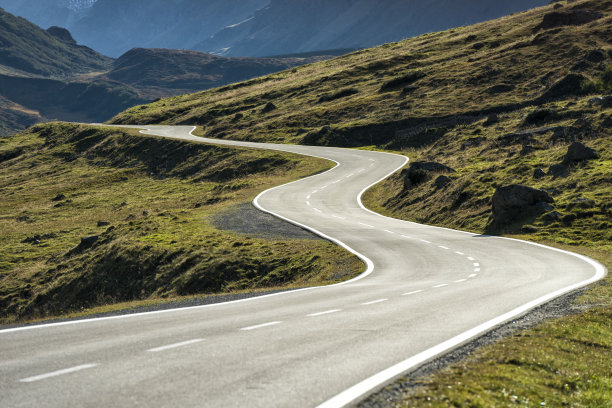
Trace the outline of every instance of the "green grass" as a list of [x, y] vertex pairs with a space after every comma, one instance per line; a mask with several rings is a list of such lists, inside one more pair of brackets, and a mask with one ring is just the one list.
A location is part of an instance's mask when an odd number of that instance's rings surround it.
[[[134, 301], [155, 302], [172, 300], [186, 296], [299, 287], [337, 282], [354, 276], [363, 269], [362, 263], [354, 256], [323, 240], [267, 239], [216, 229], [211, 221], [215, 215], [241, 203], [249, 202], [262, 190], [331, 168], [328, 161], [287, 154], [195, 144], [144, 136], [134, 131], [95, 128], [66, 124], [37, 125], [23, 134], [0, 140], [0, 157], [13, 158], [0, 161], [0, 188], [3, 192], [0, 215], [0, 322], [7, 323], [74, 313], [87, 309]], [[79, 248], [80, 237], [98, 235], [100, 239], [90, 248]], [[98, 226], [98, 221], [110, 224]]]

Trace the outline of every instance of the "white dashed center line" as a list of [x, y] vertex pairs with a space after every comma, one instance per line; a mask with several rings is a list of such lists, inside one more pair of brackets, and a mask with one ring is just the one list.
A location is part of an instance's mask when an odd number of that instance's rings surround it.
[[467, 257], [467, 259], [471, 261], [475, 261], [475, 258], [471, 257]]
[[448, 250], [451, 249], [445, 246], [439, 245], [438, 247], [445, 250]]
[[370, 228], [374, 228], [374, 226], [367, 224], [359, 222], [360, 225]]
[[466, 255], [464, 253], [457, 251], [455, 251], [455, 254], [462, 255], [460, 256]]
[[380, 299], [368, 302], [362, 303], [362, 305], [371, 305], [384, 302], [389, 300], [386, 298], [382, 298], [384, 299]]
[[323, 212], [319, 209], [315, 208], [313, 208], [314, 210], [320, 213], [321, 213]]
[[307, 317], [316, 317], [330, 314], [339, 312], [342, 310], [340, 309], [335, 309], [331, 310], [315, 313], [307, 315]]
[[310, 200], [312, 196], [312, 194], [308, 194], [310, 195], [307, 195], [306, 199], [307, 197], [307, 200]]
[[441, 288], [449, 285], [447, 284], [441, 284], [433, 286], [433, 288]]
[[454, 281], [454, 283], [460, 283], [465, 282], [468, 280], [466, 279], [462, 279]]
[[474, 267], [478, 267], [481, 265], [478, 263], [474, 263], [474, 265], [473, 263]]
[[407, 296], [423, 292], [423, 290], [414, 290], [416, 291], [408, 292], [401, 295], [403, 296]]
[[181, 347], [201, 342], [204, 340], [202, 339], [194, 339], [182, 342], [163, 346], [150, 349], [146, 351], [153, 352], [159, 352], [167, 350]]
[[470, 277], [468, 278], [473, 278], [477, 276], [477, 274], [472, 274], [468, 276]]
[[427, 244], [431, 244], [431, 242], [426, 240], [421, 239], [420, 241]]
[[73, 373], [87, 369], [97, 366], [97, 364], [86, 364], [55, 371], [43, 374], [26, 378], [19, 380], [21, 382], [27, 383], [39, 381], [50, 378], [68, 374]]
[[308, 206], [312, 206], [311, 202], [309, 201], [306, 202]]
[[388, 232], [387, 233], [395, 235], [396, 233], [392, 231], [388, 230], [385, 229], [384, 232]]
[[242, 328], [239, 330], [246, 331], [254, 330], [256, 329], [263, 328], [280, 324], [282, 322], [278, 321], [273, 321], [275, 322], [270, 322], [262, 324]]
[[333, 218], [342, 219], [340, 220], [344, 220], [347, 218], [340, 216], [336, 215], [332, 215]]

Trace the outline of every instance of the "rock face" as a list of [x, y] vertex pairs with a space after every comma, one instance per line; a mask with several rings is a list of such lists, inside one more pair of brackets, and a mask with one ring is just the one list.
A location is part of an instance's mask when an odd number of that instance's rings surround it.
[[453, 173], [455, 170], [445, 165], [434, 162], [413, 162], [408, 169], [403, 171], [404, 179], [404, 188], [406, 189], [421, 184], [431, 178], [434, 173]]
[[49, 28], [48, 27], [47, 31], [49, 34], [62, 41], [70, 44], [75, 45], [77, 44], [70, 32], [66, 29], [61, 27], [53, 26]]
[[499, 187], [494, 194], [492, 200], [493, 223], [499, 226], [511, 223], [525, 217], [526, 214], [542, 212], [546, 208], [545, 204], [554, 202], [553, 198], [545, 191], [518, 184]]
[[593, 149], [586, 146], [580, 142], [574, 142], [569, 146], [568, 151], [563, 161], [564, 164], [569, 164], [582, 161], [597, 159], [600, 157], [599, 153]]
[[543, 94], [538, 100], [543, 101], [552, 100], [574, 95], [580, 95], [584, 93], [583, 89], [583, 85], [587, 80], [587, 78], [580, 74], [572, 73], [569, 74], [552, 85], [550, 89]]

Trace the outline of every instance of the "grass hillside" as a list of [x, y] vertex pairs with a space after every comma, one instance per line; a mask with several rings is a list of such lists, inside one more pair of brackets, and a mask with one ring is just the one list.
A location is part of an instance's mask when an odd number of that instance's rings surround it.
[[[248, 140], [343, 146], [394, 151], [410, 156], [414, 164], [369, 191], [364, 198], [367, 206], [390, 216], [481, 233], [506, 235], [541, 242], [590, 256], [612, 268], [612, 129], [612, 0], [605, 0], [560, 1], [538, 9], [479, 24], [426, 35], [205, 92], [166, 99], [127, 111], [113, 118], [112, 123], [160, 123], [201, 125], [205, 136]], [[466, 407], [512, 406], [609, 406], [612, 399], [609, 362], [612, 333], [611, 277], [590, 288], [564, 311], [574, 315], [550, 321], [494, 344], [428, 378], [402, 380], [392, 386], [396, 399], [385, 403], [399, 406]], [[514, 184], [537, 189], [548, 201], [501, 221], [492, 209], [497, 191]]]
[[77, 45], [68, 32], [62, 29], [55, 27], [46, 31], [24, 19], [13, 15], [0, 8], [0, 65], [22, 73], [33, 74], [48, 77], [64, 77], [85, 72], [108, 70], [112, 63], [112, 59], [104, 56], [87, 47]]
[[0, 322], [5, 323], [77, 312], [89, 308], [136, 301], [148, 303], [177, 299], [186, 296], [265, 290], [336, 282], [356, 275], [364, 267], [359, 259], [329, 242], [308, 236], [292, 238], [283, 235], [231, 232], [215, 221], [219, 216], [241, 208], [263, 190], [332, 167], [328, 161], [286, 154], [194, 144], [144, 136], [134, 131], [95, 128], [66, 124], [50, 124], [33, 126], [28, 132], [0, 140], [0, 188], [4, 195], [0, 207]]

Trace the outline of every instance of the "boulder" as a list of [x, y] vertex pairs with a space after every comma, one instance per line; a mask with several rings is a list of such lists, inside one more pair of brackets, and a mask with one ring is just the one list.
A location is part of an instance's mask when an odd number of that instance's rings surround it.
[[586, 146], [580, 142], [574, 142], [569, 146], [568, 151], [563, 160], [563, 164], [569, 164], [582, 161], [597, 159], [600, 157], [599, 153], [593, 149]]
[[554, 202], [553, 198], [545, 191], [518, 184], [499, 187], [494, 194], [492, 198], [492, 202], [493, 222], [498, 225], [504, 225], [521, 219], [531, 213], [541, 213], [543, 210], [541, 203], [550, 203]]
[[557, 164], [550, 166], [548, 173], [550, 175], [551, 175], [556, 178], [563, 178], [568, 176], [569, 174], [569, 170], [567, 166], [563, 164]]
[[431, 178], [434, 173], [450, 173], [455, 172], [455, 170], [442, 164], [434, 162], [412, 162], [409, 169], [403, 171], [404, 179], [404, 188], [406, 189], [421, 184]]
[[593, 10], [583, 9], [573, 9], [575, 10], [563, 11], [556, 11], [545, 14], [541, 23], [536, 27], [536, 31], [538, 30], [566, 26], [573, 26], [586, 24], [599, 19], [603, 17], [603, 14]]
[[81, 238], [81, 242], [79, 246], [79, 247], [84, 248], [90, 247], [97, 241], [99, 237], [96, 235], [92, 236], [83, 237]]
[[276, 105], [271, 102], [268, 102], [265, 107], [260, 111], [265, 114], [277, 109]]
[[581, 74], [574, 73], [570, 73], [552, 85], [549, 90], [544, 93], [539, 99], [541, 101], [545, 101], [557, 99], [575, 95], [582, 95], [584, 91], [583, 85], [589, 80]]
[[533, 177], [536, 179], [540, 179], [546, 176], [546, 173], [541, 169], [539, 168], [534, 170]]
[[104, 221], [98, 221], [97, 224], [98, 227], [106, 226], [110, 225], [110, 222]]
[[453, 180], [448, 177], [444, 175], [439, 175], [441, 176], [437, 177], [434, 183], [437, 188], [442, 188], [449, 184], [449, 183]]

